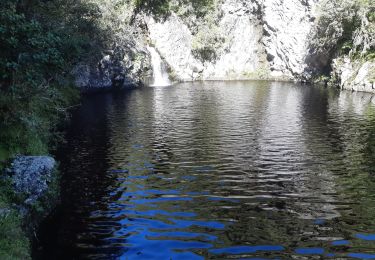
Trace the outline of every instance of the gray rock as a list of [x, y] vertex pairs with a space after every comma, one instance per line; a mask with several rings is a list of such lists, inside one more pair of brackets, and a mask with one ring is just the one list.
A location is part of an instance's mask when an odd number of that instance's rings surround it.
[[[155, 46], [179, 79], [184, 80], [202, 79], [206, 80], [219, 79], [239, 79], [265, 77], [271, 78], [292, 79], [298, 78], [304, 71], [306, 65], [305, 58], [309, 51], [308, 39], [314, 24], [315, 17], [314, 8], [319, 0], [254, 0], [250, 1], [240, 0], [217, 1], [217, 6], [204, 18], [195, 17], [191, 13], [188, 20], [174, 13], [165, 20], [157, 21], [151, 17], [145, 17], [150, 37]], [[201, 61], [194, 56], [194, 49], [198, 46], [215, 51], [215, 60]], [[198, 73], [192, 69], [199, 68]], [[215, 39], [210, 41], [210, 37]]]
[[345, 23], [359, 18], [360, 23], [353, 33], [352, 52], [360, 55], [363, 59], [375, 46], [375, 23], [368, 18], [374, 7], [364, 5], [357, 10], [356, 6], [359, 1], [323, 0], [215, 0], [204, 15], [196, 13], [191, 1], [170, 0], [170, 15], [159, 17], [151, 12], [142, 11], [132, 3], [124, 3], [118, 6], [116, 1], [102, 1], [100, 6], [105, 26], [112, 26], [113, 38], [101, 60], [94, 64], [80, 64], [74, 71], [77, 86], [86, 91], [104, 90], [124, 86], [142, 84], [151, 74], [150, 54], [147, 50], [148, 45], [154, 46], [168, 67], [171, 78], [184, 81], [199, 80], [262, 79], [275, 79], [309, 81], [320, 75], [326, 75], [335, 66], [335, 73], [342, 88], [361, 91], [373, 91], [373, 61], [363, 64], [353, 61], [332, 64], [332, 60], [344, 58], [338, 57], [341, 46], [337, 44], [347, 36]]
[[348, 56], [345, 56], [334, 59], [332, 67], [333, 66], [332, 77], [336, 79], [338, 84], [341, 89], [366, 92], [375, 93], [375, 61], [355, 60], [350, 59]]
[[131, 87], [142, 84], [151, 72], [150, 56], [146, 48], [144, 32], [142, 33], [144, 25], [133, 17], [136, 4], [131, 1], [94, 1], [98, 6], [101, 18], [96, 21], [104, 28], [110, 32], [108, 35], [104, 44], [105, 51], [100, 54], [100, 58], [93, 57], [91, 61], [83, 61], [75, 67], [72, 73], [75, 80], [75, 85], [83, 92], [94, 92]]
[[140, 84], [150, 69], [148, 52], [133, 41], [129, 40], [124, 41], [126, 42], [117, 42], [118, 45], [110, 54], [105, 56], [96, 64], [81, 64], [76, 66], [72, 72], [72, 73], [75, 78], [75, 85], [83, 92], [90, 92], [106, 90], [114, 88], [119, 88], [119, 89]]
[[27, 204], [30, 204], [35, 201], [39, 198], [47, 191], [49, 182], [51, 181], [52, 175], [53, 170], [55, 166], [55, 161], [52, 157], [44, 156], [18, 156], [12, 163], [10, 169], [7, 171], [11, 178], [16, 192], [24, 194], [28, 197], [26, 200]]
[[271, 75], [275, 77], [285, 77], [291, 79], [298, 78], [304, 72], [306, 65], [305, 59], [309, 51], [309, 37], [311, 32], [314, 27], [314, 18], [316, 15], [315, 9], [319, 0], [290, 0], [286, 1], [280, 0], [263, 0], [262, 15], [262, 19], [264, 31], [264, 35], [262, 41], [265, 46], [272, 72]]

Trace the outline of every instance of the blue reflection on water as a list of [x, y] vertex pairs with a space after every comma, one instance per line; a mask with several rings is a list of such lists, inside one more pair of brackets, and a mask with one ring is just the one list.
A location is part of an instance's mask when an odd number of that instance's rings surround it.
[[226, 226], [222, 223], [215, 221], [206, 221], [188, 220], [182, 220], [170, 219], [170, 221], [172, 221], [176, 223], [180, 227], [185, 228], [193, 226], [197, 226], [215, 229], [224, 229], [225, 227]]
[[160, 197], [162, 198], [148, 199], [135, 199], [131, 201], [135, 204], [143, 204], [156, 203], [160, 202], [177, 201], [190, 201], [193, 199], [189, 197]]
[[334, 246], [348, 245], [350, 242], [347, 240], [336, 240], [338, 241], [333, 241], [332, 244]]
[[191, 257], [190, 259], [201, 259], [201, 257], [192, 252], [180, 252], [176, 250], [206, 249], [213, 247], [210, 243], [194, 241], [187, 241], [165, 240], [153, 240], [147, 239], [148, 235], [153, 233], [149, 233], [148, 230], [144, 230], [141, 234], [137, 234], [130, 236], [127, 240], [127, 242], [130, 246], [126, 252], [124, 253], [123, 257], [129, 257], [129, 259], [165, 259], [166, 255], [170, 259], [189, 259], [184, 257]]
[[375, 241], [375, 234], [356, 234], [355, 236], [356, 238], [368, 241]]
[[326, 220], [322, 219], [316, 219], [315, 221], [314, 219], [314, 224], [318, 225], [322, 225], [326, 223]]
[[[118, 224], [122, 228], [113, 233], [119, 238], [112, 238], [105, 240], [109, 243], [121, 245], [123, 254], [119, 259], [165, 259], [166, 255], [170, 259], [204, 259], [194, 250], [208, 249], [209, 253], [218, 255], [222, 254], [235, 255], [259, 253], [281, 252], [286, 249], [281, 245], [259, 245], [253, 246], [243, 245], [220, 248], [223, 241], [219, 240], [218, 236], [209, 234], [206, 229], [223, 230], [231, 222], [223, 223], [219, 221], [208, 221], [197, 219], [189, 219], [199, 217], [196, 213], [183, 210], [177, 211], [181, 204], [174, 204], [193, 201], [197, 198], [202, 198], [214, 202], [228, 202], [238, 204], [240, 200], [222, 196], [217, 196], [205, 191], [184, 191], [184, 185], [177, 189], [159, 189], [155, 188], [145, 189], [145, 185], [138, 184], [138, 182], [146, 181], [151, 177], [150, 172], [146, 175], [144, 171], [154, 170], [155, 165], [147, 161], [143, 161], [135, 164], [127, 165], [135, 168], [135, 171], [142, 171], [141, 176], [126, 169], [119, 169], [111, 170], [110, 173], [122, 175], [116, 178], [121, 184], [118, 190], [110, 192], [111, 196], [120, 197], [119, 203], [112, 203], [107, 211], [98, 211], [92, 214], [92, 217], [108, 216], [121, 219]], [[326, 253], [324, 248], [298, 248], [294, 250], [296, 254], [305, 255], [323, 255], [327, 257], [335, 257], [334, 253]], [[195, 181], [199, 175], [168, 176], [158, 175], [162, 180], [173, 181]], [[364, 259], [375, 259], [375, 254], [349, 253], [348, 257]], [[368, 241], [375, 240], [375, 234], [358, 234], [354, 237]], [[195, 172], [210, 172], [214, 168], [210, 166], [195, 167]], [[350, 244], [348, 240], [331, 241], [331, 246], [342, 246]], [[326, 219], [314, 219], [313, 225], [326, 225]], [[151, 209], [163, 203], [168, 206], [164, 209]], [[134, 145], [133, 148], [142, 149], [144, 145]], [[97, 222], [98, 226], [105, 226], [107, 222]], [[197, 228], [204, 228], [205, 231], [192, 232]], [[124, 185], [129, 187], [128, 192], [123, 190]], [[266, 259], [264, 258], [245, 258], [249, 259]]]
[[191, 212], [173, 212], [162, 210], [148, 210], [144, 211], [132, 210], [120, 210], [122, 211], [108, 212], [110, 216], [116, 217], [125, 216], [123, 215], [130, 216], [135, 216], [146, 217], [162, 216], [181, 217], [195, 217], [196, 215], [195, 213]]
[[216, 254], [238, 254], [251, 253], [255, 253], [259, 251], [283, 251], [284, 247], [276, 245], [277, 246], [269, 245], [260, 245], [258, 246], [238, 246], [223, 248], [209, 250], [209, 252]]
[[348, 256], [353, 258], [364, 259], [375, 259], [375, 254], [371, 254], [359, 253], [349, 253]]
[[324, 249], [322, 248], [299, 248], [294, 251], [298, 254], [306, 255], [310, 255], [319, 254], [319, 255], [324, 254]]
[[212, 241], [217, 240], [217, 236], [207, 234], [203, 233], [196, 233], [179, 231], [175, 231], [173, 232], [148, 232], [147, 236], [150, 238], [172, 237], [177, 238], [201, 238], [208, 241]]

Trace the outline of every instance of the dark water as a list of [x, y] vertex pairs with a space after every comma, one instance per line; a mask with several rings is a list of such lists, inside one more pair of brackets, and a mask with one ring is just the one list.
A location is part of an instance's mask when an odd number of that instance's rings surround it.
[[74, 115], [66, 143], [59, 152], [63, 174], [63, 205], [44, 226], [40, 235], [42, 249], [40, 258], [49, 259], [251, 259], [375, 259], [375, 108], [370, 95], [315, 88], [287, 83], [243, 82], [220, 83], [207, 82], [160, 88], [143, 88], [128, 92], [93, 96], [84, 99], [83, 105]]

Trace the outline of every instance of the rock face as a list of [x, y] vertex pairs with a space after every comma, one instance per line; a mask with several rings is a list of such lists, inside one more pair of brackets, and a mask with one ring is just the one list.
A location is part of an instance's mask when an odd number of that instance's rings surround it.
[[307, 75], [316, 73], [325, 69], [327, 70], [331, 69], [331, 83], [343, 89], [355, 91], [374, 92], [375, 70], [375, 17], [371, 16], [375, 10], [375, 4], [358, 1], [324, 0], [320, 4], [320, 17], [313, 31], [310, 41], [311, 49], [307, 62]]
[[51, 180], [53, 171], [55, 166], [55, 161], [52, 157], [44, 156], [18, 156], [12, 163], [8, 173], [10, 175], [16, 192], [24, 194], [28, 197], [24, 203], [29, 204], [35, 201], [43, 195], [48, 189], [48, 185]]
[[264, 66], [265, 56], [263, 46], [259, 44], [262, 34], [262, 27], [257, 18], [257, 14], [259, 10], [259, 6], [256, 2], [246, 1], [227, 0], [220, 6], [222, 18], [219, 20], [218, 27], [222, 34], [225, 38], [225, 42], [223, 47], [224, 51], [218, 55], [217, 61], [206, 63], [203, 79], [233, 79], [250, 77], [253, 74], [260, 68]]
[[332, 71], [333, 78], [337, 79], [339, 85], [341, 89], [356, 91], [361, 91], [366, 92], [375, 93], [375, 61], [366, 61], [356, 60], [352, 61], [349, 56], [345, 56], [335, 59], [333, 62], [333, 73]]
[[73, 74], [75, 78], [75, 85], [80, 88], [84, 92], [93, 92], [115, 88], [122, 88], [137, 85], [141, 83], [143, 78], [149, 73], [150, 65], [149, 58], [147, 50], [140, 46], [135, 41], [125, 40], [125, 43], [121, 44], [100, 60], [98, 64], [81, 64], [75, 67]]
[[262, 17], [264, 33], [262, 41], [265, 46], [267, 55], [267, 59], [270, 63], [273, 76], [277, 77], [298, 78], [304, 71], [306, 66], [305, 59], [309, 49], [308, 39], [314, 24], [316, 14], [315, 9], [318, 0], [291, 0], [287, 1], [281, 0], [263, 0]]
[[192, 35], [188, 27], [173, 13], [166, 21], [161, 22], [157, 22], [151, 17], [147, 17], [146, 20], [149, 31], [149, 35], [155, 46], [161, 55], [172, 68], [177, 77], [182, 80], [195, 79], [199, 77], [199, 73], [202, 72], [203, 68], [202, 64], [194, 58], [191, 51], [192, 41]]
[[142, 84], [143, 80], [151, 73], [150, 55], [146, 48], [145, 37], [142, 32], [143, 25], [137, 22], [130, 25], [134, 10], [134, 5], [131, 3], [121, 3], [118, 1], [109, 0], [111, 1], [96, 1], [97, 6], [100, 11], [101, 17], [97, 22], [101, 26], [110, 32], [109, 37], [106, 41], [104, 50], [101, 59], [83, 63], [76, 66], [72, 73], [75, 79], [75, 85], [83, 92], [93, 92], [106, 90], [115, 88], [119, 89]]
[[[277, 0], [254, 0], [250, 1], [240, 0], [225, 0], [221, 3], [218, 3], [215, 10], [203, 20], [196, 18], [187, 22], [173, 13], [167, 20], [158, 22], [150, 17], [146, 19], [151, 40], [179, 79], [183, 80], [206, 79], [270, 78], [283, 78], [292, 79], [304, 71], [305, 64], [304, 60], [308, 50], [307, 40], [314, 21], [313, 9], [318, 0], [293, 0], [289, 1]], [[213, 49], [215, 58], [203, 60], [196, 57], [193, 52], [200, 43], [204, 49]], [[205, 40], [202, 44], [199, 40], [202, 33]], [[213, 35], [216, 37], [213, 41], [206, 40]], [[221, 46], [216, 45], [221, 41]]]
[[[149, 45], [156, 49], [169, 69], [171, 78], [180, 81], [205, 80], [260, 79], [311, 80], [320, 75], [327, 75], [333, 69], [333, 75], [342, 88], [363, 91], [372, 91], [373, 58], [368, 60], [368, 53], [374, 53], [375, 44], [374, 5], [368, 1], [352, 0], [226, 0], [198, 1], [166, 0], [168, 11], [162, 15], [153, 12], [155, 5], [162, 4], [147, 0], [144, 9], [135, 6], [135, 2], [101, 1], [100, 6], [103, 13], [104, 26], [109, 26], [114, 33], [111, 46], [100, 62], [94, 65], [80, 64], [74, 71], [77, 86], [86, 91], [91, 91], [142, 84], [145, 78], [151, 76], [150, 53], [146, 50]], [[350, 63], [345, 57], [348, 53], [342, 53], [342, 48], [350, 41]], [[359, 52], [361, 60], [356, 61], [355, 57]], [[213, 3], [207, 7], [207, 2]]]

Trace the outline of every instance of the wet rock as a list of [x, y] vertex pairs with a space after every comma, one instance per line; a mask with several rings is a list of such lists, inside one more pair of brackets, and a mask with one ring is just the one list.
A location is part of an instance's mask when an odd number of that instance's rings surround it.
[[46, 156], [18, 156], [12, 163], [10, 168], [7, 171], [7, 172], [11, 179], [14, 186], [15, 192], [26, 195], [27, 199], [25, 200], [25, 204], [31, 204], [43, 195], [45, 194], [49, 187], [48, 185], [51, 181], [52, 175], [56, 162], [52, 157]]

